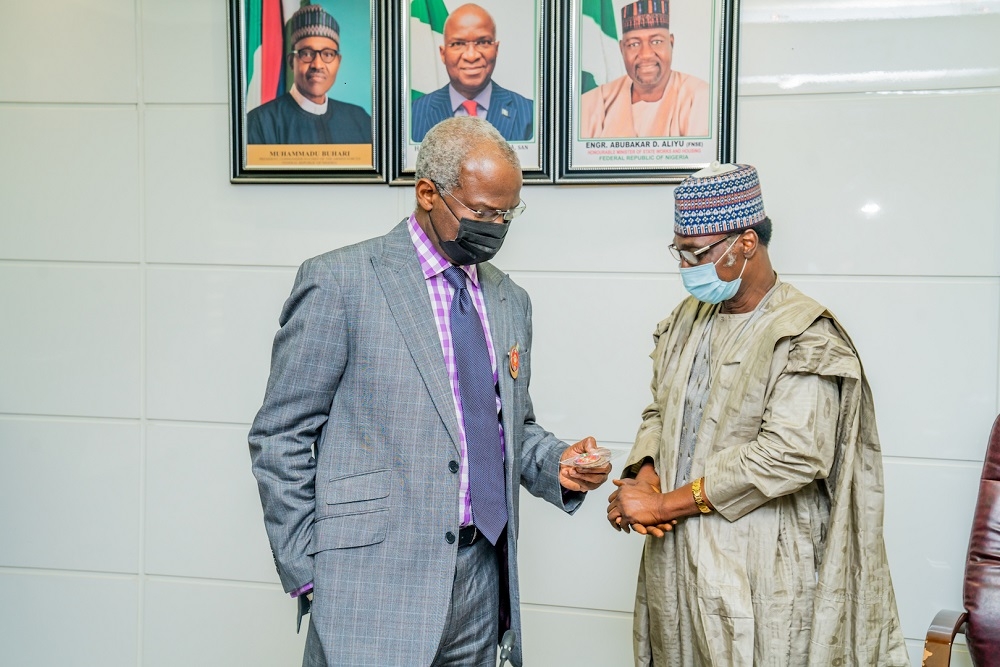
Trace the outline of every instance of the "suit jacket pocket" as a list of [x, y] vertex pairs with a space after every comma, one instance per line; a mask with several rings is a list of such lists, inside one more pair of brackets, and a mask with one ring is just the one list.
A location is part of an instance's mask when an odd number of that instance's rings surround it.
[[388, 509], [362, 513], [336, 516], [320, 519], [315, 522], [309, 554], [312, 555], [322, 551], [366, 546], [381, 543], [386, 538], [389, 515]]
[[322, 502], [317, 505], [317, 518], [321, 519], [333, 516], [364, 513], [388, 508], [389, 503], [391, 471], [387, 469], [348, 475], [332, 479], [318, 490]]

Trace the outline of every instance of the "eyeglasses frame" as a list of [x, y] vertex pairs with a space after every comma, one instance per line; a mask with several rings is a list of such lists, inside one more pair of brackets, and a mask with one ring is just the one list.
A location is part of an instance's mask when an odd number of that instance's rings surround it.
[[[480, 211], [469, 206], [456, 197], [453, 193], [436, 182], [435, 186], [441, 194], [447, 194], [464, 207], [476, 215], [477, 220], [484, 222], [495, 222], [502, 217], [504, 222], [509, 222], [523, 213], [527, 205], [522, 200], [513, 208], [505, 210], [489, 209], [485, 211]], [[489, 213], [496, 213], [494, 217], [487, 219], [484, 217]]]
[[[289, 54], [302, 62], [310, 65], [318, 56], [323, 64], [329, 64], [335, 61], [340, 55], [339, 49], [325, 49], [319, 50], [309, 48], [298, 50], [292, 50]], [[303, 51], [310, 51], [314, 54], [312, 58], [308, 60], [306, 60], [299, 55]], [[323, 58], [321, 54], [327, 51], [332, 51], [334, 54], [332, 58], [328, 61]]]
[[667, 247], [673, 257], [679, 262], [683, 261], [690, 265], [694, 266], [699, 264], [703, 261], [702, 257], [714, 247], [727, 240], [735, 236], [740, 236], [744, 232], [733, 232], [703, 247], [693, 251], [679, 249], [673, 242]]

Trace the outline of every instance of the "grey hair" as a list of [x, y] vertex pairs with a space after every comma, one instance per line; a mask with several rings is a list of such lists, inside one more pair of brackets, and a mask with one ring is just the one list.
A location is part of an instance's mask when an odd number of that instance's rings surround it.
[[462, 167], [472, 151], [492, 145], [500, 156], [517, 169], [521, 168], [517, 154], [490, 122], [478, 117], [460, 116], [446, 119], [437, 124], [428, 131], [420, 146], [415, 165], [415, 179], [427, 178], [444, 189], [449, 190], [457, 188]]

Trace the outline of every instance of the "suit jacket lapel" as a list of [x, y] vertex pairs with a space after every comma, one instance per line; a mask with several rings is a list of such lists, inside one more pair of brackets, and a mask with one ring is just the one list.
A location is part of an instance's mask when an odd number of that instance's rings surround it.
[[508, 276], [491, 265], [481, 264], [478, 271], [487, 312], [496, 361], [505, 439], [505, 466], [507, 470], [508, 490], [511, 486], [512, 442], [516, 435], [513, 422], [514, 408], [514, 381], [509, 372], [509, 349], [516, 341], [514, 332], [511, 325], [515, 316], [511, 311], [504, 283], [509, 280]]
[[[446, 86], [432, 93], [431, 103], [429, 106], [429, 114], [432, 119], [445, 119], [453, 116], [454, 111], [451, 107], [451, 100], [447, 84]], [[437, 121], [431, 123], [432, 127]]]
[[457, 451], [460, 451], [459, 429], [452, 390], [445, 367], [441, 345], [424, 277], [404, 220], [386, 235], [382, 255], [372, 256], [372, 262], [387, 303], [435, 406], [443, 421]]

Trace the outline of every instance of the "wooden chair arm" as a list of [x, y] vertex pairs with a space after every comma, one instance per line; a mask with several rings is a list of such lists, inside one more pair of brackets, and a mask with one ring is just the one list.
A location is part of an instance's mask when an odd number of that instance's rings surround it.
[[965, 630], [966, 613], [949, 610], [941, 610], [935, 617], [926, 634], [922, 664], [922, 667], [950, 667], [951, 648], [956, 634]]

